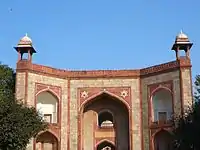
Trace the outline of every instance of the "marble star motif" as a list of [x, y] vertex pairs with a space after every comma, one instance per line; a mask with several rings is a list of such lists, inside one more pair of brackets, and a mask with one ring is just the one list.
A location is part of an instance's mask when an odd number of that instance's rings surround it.
[[82, 93], [81, 91], [81, 98], [85, 98], [84, 99], [88, 97], [88, 92], [87, 91], [83, 91]]
[[128, 96], [128, 91], [124, 90], [122, 92], [121, 90], [121, 95], [124, 99], [125, 98]]

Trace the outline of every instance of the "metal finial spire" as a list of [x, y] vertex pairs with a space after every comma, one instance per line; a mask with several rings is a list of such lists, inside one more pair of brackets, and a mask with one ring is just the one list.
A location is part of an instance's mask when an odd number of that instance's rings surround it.
[[182, 28], [180, 32], [182, 35], [183, 33]]
[[28, 37], [28, 34], [26, 32], [25, 36]]

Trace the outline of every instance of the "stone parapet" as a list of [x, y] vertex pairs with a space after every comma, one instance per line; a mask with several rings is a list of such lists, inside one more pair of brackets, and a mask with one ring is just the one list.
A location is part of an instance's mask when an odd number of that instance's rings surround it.
[[27, 70], [30, 72], [36, 73], [42, 75], [47, 75], [62, 78], [71, 78], [75, 79], [84, 78], [124, 78], [143, 77], [150, 76], [166, 72], [170, 72], [179, 68], [191, 67], [191, 63], [190, 60], [182, 56], [179, 60], [166, 63], [146, 68], [142, 69], [124, 70], [102, 70], [76, 71], [57, 69], [41, 65], [35, 64], [33, 64], [26, 60], [22, 60], [17, 63], [17, 71], [19, 72]]

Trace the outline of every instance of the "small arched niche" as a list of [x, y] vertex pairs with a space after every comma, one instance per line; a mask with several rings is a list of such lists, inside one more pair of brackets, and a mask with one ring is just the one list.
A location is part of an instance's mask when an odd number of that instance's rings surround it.
[[51, 133], [47, 131], [39, 135], [36, 139], [36, 150], [58, 150], [58, 139]]
[[115, 146], [110, 142], [108, 141], [104, 141], [99, 144], [98, 145], [96, 150], [115, 150], [116, 149]]
[[104, 110], [98, 113], [98, 124], [99, 128], [112, 128], [114, 125], [114, 121], [113, 116], [111, 112], [107, 110]]
[[41, 92], [41, 93], [37, 95], [36, 107], [39, 112], [43, 117], [46, 122], [51, 123], [58, 123], [58, 98], [50, 92], [48, 91], [44, 91], [46, 92]]
[[170, 91], [165, 89], [161, 89], [157, 91], [153, 94], [152, 99], [152, 121], [155, 122], [165, 122], [171, 119], [171, 118], [173, 111], [173, 104], [172, 95]]
[[168, 131], [162, 130], [157, 133], [156, 134], [154, 137], [154, 150], [173, 150], [173, 142], [172, 144], [173, 140], [173, 137]]

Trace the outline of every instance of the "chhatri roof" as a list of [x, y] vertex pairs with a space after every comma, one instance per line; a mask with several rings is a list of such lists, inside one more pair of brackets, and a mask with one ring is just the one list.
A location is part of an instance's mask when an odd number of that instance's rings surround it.
[[30, 37], [28, 37], [27, 33], [25, 36], [21, 38], [18, 44], [18, 46], [23, 47], [32, 47], [32, 41]]
[[175, 43], [178, 44], [186, 44], [190, 43], [188, 36], [186, 34], [182, 32], [182, 29], [181, 32], [176, 36]]

